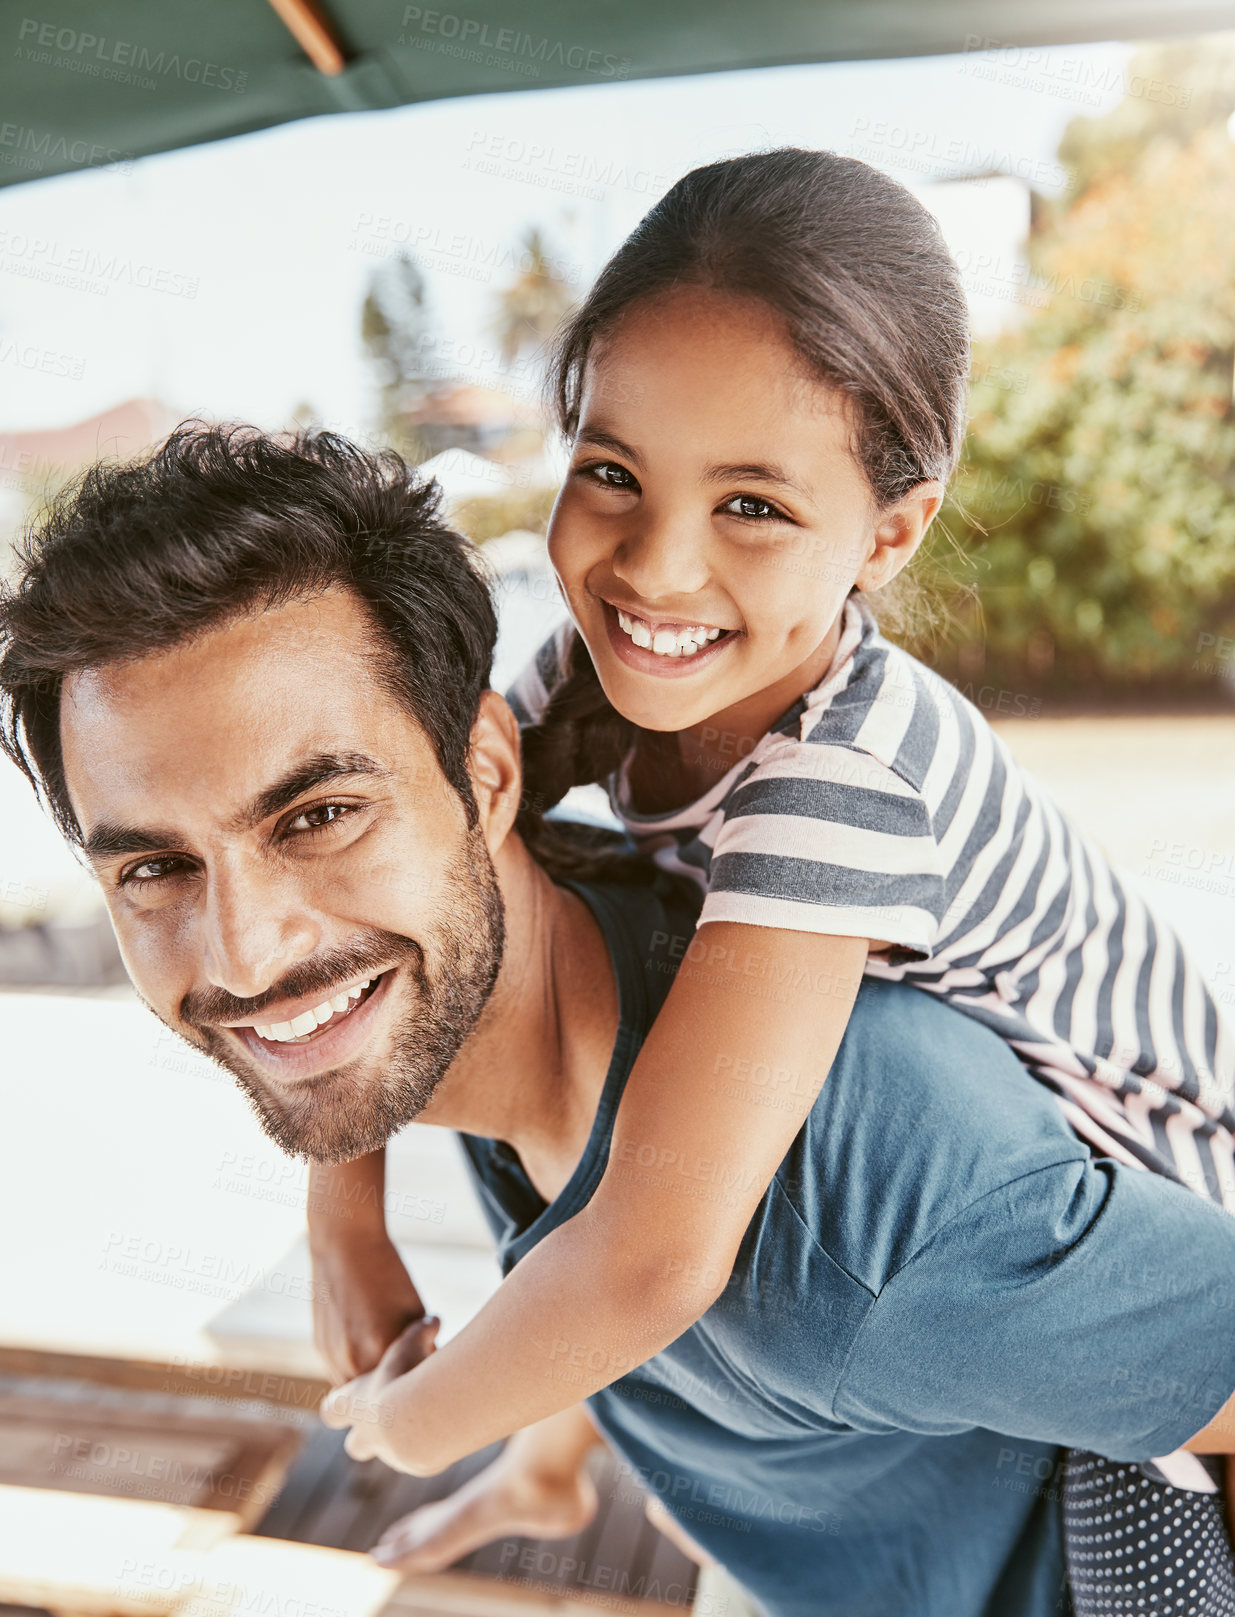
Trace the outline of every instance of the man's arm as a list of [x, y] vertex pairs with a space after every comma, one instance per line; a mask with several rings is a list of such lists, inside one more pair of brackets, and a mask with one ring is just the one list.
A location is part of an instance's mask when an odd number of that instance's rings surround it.
[[373, 1370], [386, 1350], [409, 1324], [425, 1316], [423, 1304], [386, 1229], [384, 1205], [385, 1149], [339, 1165], [313, 1164], [310, 1170], [307, 1216], [313, 1271], [314, 1339], [336, 1385]]

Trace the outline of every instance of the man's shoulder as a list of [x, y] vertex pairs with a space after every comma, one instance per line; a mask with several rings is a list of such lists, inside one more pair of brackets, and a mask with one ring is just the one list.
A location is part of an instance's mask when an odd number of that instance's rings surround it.
[[867, 979], [861, 988], [840, 1051], [807, 1120], [777, 1173], [778, 1182], [812, 1236], [834, 1261], [874, 1294], [968, 1208], [988, 1197], [1032, 1195], [1035, 1176], [1064, 1164], [1088, 1161], [1089, 1152], [1067, 1125], [1054, 1099], [996, 1033], [916, 987]]
[[640, 1038], [646, 1033], [664, 1001], [695, 930], [702, 897], [697, 885], [638, 859], [638, 879], [573, 881], [566, 884], [587, 902], [601, 928], [625, 1000], [642, 1002]]

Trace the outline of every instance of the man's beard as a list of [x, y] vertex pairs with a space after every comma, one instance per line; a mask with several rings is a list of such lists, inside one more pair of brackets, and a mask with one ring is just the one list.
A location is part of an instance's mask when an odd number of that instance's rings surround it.
[[221, 1002], [218, 989], [188, 996], [181, 1012], [202, 1049], [233, 1075], [248, 1098], [265, 1133], [286, 1153], [322, 1162], [343, 1162], [375, 1150], [425, 1109], [480, 1016], [496, 982], [504, 945], [504, 911], [496, 875], [481, 833], [473, 827], [464, 852], [448, 869], [439, 913], [446, 917], [431, 936], [432, 977], [426, 969], [426, 952], [409, 937], [367, 928], [355, 944], [292, 968], [263, 998], [269, 1003], [337, 990], [337, 984], [395, 966], [416, 1000], [403, 1021], [394, 1023], [391, 1057], [381, 1070], [365, 1070], [366, 1056], [320, 1076], [305, 1079], [286, 1092], [270, 1088], [257, 1067], [238, 1050], [233, 1037], [208, 1024], [244, 1014], [244, 1009], [214, 1009]]

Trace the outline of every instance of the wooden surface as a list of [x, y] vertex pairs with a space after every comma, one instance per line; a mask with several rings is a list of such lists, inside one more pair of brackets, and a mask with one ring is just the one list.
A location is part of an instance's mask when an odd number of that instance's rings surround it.
[[239, 1522], [225, 1513], [159, 1503], [0, 1485], [0, 1517], [5, 1529], [0, 1544], [0, 1599], [11, 1603], [112, 1617], [146, 1617], [167, 1610], [191, 1583], [203, 1552], [234, 1535]]
[[[512, 1538], [484, 1547], [461, 1561], [455, 1570], [500, 1580], [504, 1586], [543, 1592], [575, 1592], [593, 1601], [648, 1599], [681, 1608], [693, 1595], [696, 1569], [686, 1556], [650, 1524], [644, 1513], [644, 1495], [620, 1470], [608, 1451], [595, 1451], [591, 1460], [600, 1503], [594, 1521], [572, 1538], [549, 1541]], [[394, 1472], [378, 1461], [356, 1462], [343, 1453], [344, 1434], [321, 1427], [312, 1432], [257, 1533], [356, 1551], [368, 1550], [392, 1522], [424, 1503], [448, 1496], [494, 1456], [496, 1447], [463, 1461], [436, 1478], [420, 1479]]]
[[303, 1440], [299, 1425], [233, 1414], [213, 1401], [189, 1409], [176, 1399], [106, 1398], [95, 1388], [34, 1383], [0, 1388], [0, 1484], [136, 1499], [225, 1512], [238, 1529], [248, 1530], [266, 1515]]
[[221, 1513], [201, 1513], [143, 1502], [0, 1487], [0, 1517], [7, 1530], [0, 1544], [0, 1599], [11, 1605], [98, 1617], [251, 1617], [251, 1613], [316, 1613], [333, 1617], [579, 1617], [610, 1605], [631, 1617], [678, 1617], [679, 1607], [516, 1586], [456, 1573], [403, 1579], [360, 1554], [229, 1533]]
[[[473, 1564], [488, 1558], [490, 1568], [402, 1578], [353, 1550], [239, 1533], [241, 1518], [226, 1510], [0, 1484], [0, 1603], [92, 1617], [237, 1617], [257, 1611], [317, 1610], [338, 1617], [572, 1617], [607, 1609], [638, 1617], [679, 1617], [693, 1596], [693, 1571], [676, 1550], [644, 1523], [634, 1560], [619, 1559], [630, 1536], [632, 1499], [624, 1499], [601, 1475], [602, 1508], [592, 1528], [575, 1540], [540, 1546], [515, 1541], [470, 1559]], [[346, 1537], [367, 1517], [366, 1537], [383, 1520], [387, 1504], [403, 1508], [410, 1499], [369, 1487], [344, 1505], [320, 1485], [330, 1465], [316, 1468], [316, 1523]]]
[[[135, 1565], [152, 1560], [163, 1580], [189, 1577], [181, 1550], [199, 1550], [235, 1533], [362, 1555], [394, 1520], [422, 1504], [449, 1495], [494, 1456], [496, 1447], [428, 1480], [393, 1472], [379, 1461], [353, 1462], [342, 1449], [345, 1434], [323, 1428], [314, 1416], [278, 1411], [268, 1406], [33, 1379], [0, 1381], [0, 1599], [94, 1611], [130, 1609], [155, 1598], [148, 1576], [144, 1594], [131, 1586]], [[494, 1601], [504, 1592], [541, 1600], [564, 1597], [630, 1609], [648, 1601], [680, 1611], [691, 1600], [696, 1572], [691, 1562], [646, 1521], [643, 1493], [622, 1476], [611, 1456], [597, 1452], [591, 1460], [599, 1501], [596, 1517], [582, 1532], [561, 1541], [510, 1539], [479, 1549], [451, 1571], [482, 1580]], [[23, 1501], [15, 1519], [26, 1526], [16, 1562], [4, 1560], [11, 1527], [2, 1502], [8, 1497]], [[435, 1601], [468, 1585], [430, 1584]], [[64, 1561], [61, 1536], [70, 1535], [81, 1551]], [[158, 1511], [114, 1512], [122, 1504], [158, 1506]], [[82, 1502], [96, 1498], [98, 1512]]]

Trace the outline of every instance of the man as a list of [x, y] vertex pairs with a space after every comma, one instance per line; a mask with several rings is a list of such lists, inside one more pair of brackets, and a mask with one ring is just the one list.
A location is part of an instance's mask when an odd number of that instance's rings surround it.
[[[522, 844], [518, 734], [510, 709], [486, 685], [495, 627], [486, 589], [468, 553], [394, 456], [376, 460], [324, 434], [291, 445], [248, 432], [185, 430], [142, 465], [95, 469], [33, 536], [0, 614], [4, 743], [96, 868], [134, 986], [163, 1022], [232, 1071], [276, 1142], [322, 1163], [367, 1158], [411, 1118], [461, 1131], [506, 1269], [588, 1201], [604, 1165], [623, 1084], [690, 934], [688, 901], [657, 881], [553, 884]], [[1061, 1445], [1135, 1461], [1230, 1436], [1235, 1337], [1219, 1309], [1235, 1274], [1235, 1222], [1175, 1185], [1092, 1158], [998, 1038], [909, 987], [868, 983], [820, 1098], [752, 1220], [729, 1287], [699, 1325], [590, 1400], [607, 1438], [681, 1524], [774, 1614], [1046, 1617], [1064, 1587], [1057, 1495]], [[636, 1147], [625, 1167], [680, 1184], [682, 1196], [723, 1194], [723, 1163], [643, 1161]], [[590, 1352], [587, 1343], [546, 1343], [546, 1373], [570, 1378]], [[760, 1076], [736, 1071], [719, 1080], [756, 1087]]]

